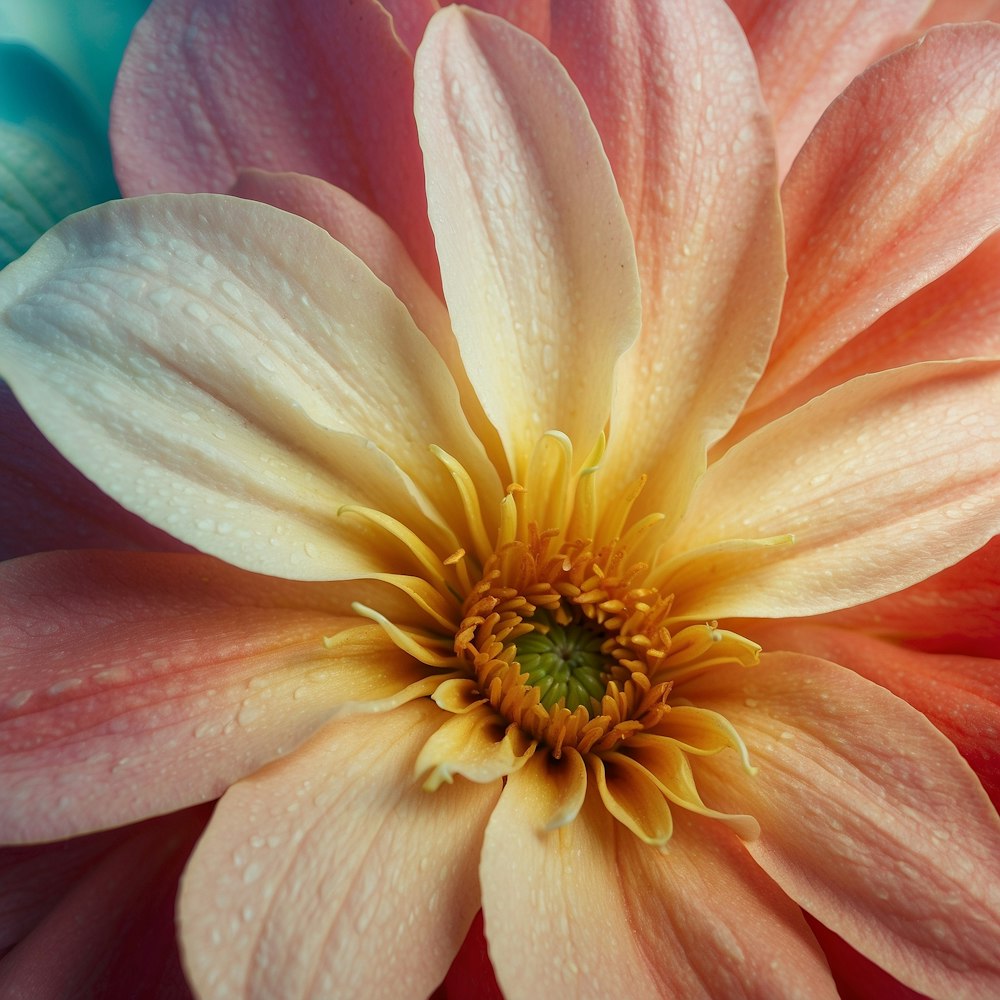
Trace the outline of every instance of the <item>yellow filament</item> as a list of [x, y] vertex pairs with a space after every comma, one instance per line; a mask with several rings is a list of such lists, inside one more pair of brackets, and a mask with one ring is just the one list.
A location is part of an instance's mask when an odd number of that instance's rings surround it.
[[474, 551], [481, 564], [485, 563], [492, 551], [483, 520], [478, 494], [470, 476], [464, 467], [450, 455], [437, 446], [431, 446], [431, 451], [445, 466], [455, 482], [462, 503], [467, 525], [471, 534]]

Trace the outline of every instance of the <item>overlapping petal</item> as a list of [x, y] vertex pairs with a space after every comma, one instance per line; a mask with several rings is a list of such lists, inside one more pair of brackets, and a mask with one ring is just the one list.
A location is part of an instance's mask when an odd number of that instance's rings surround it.
[[456, 9], [443, 10], [430, 24], [415, 64], [418, 127], [428, 175], [428, 197], [448, 307], [465, 366], [487, 413], [499, 432], [516, 478], [524, 475], [534, 446], [545, 431], [558, 430], [570, 437], [579, 462], [590, 453], [609, 416], [613, 364], [639, 331], [639, 290], [632, 239], [613, 177], [583, 102], [557, 62], [543, 47], [501, 20]]
[[753, 58], [733, 17], [722, 2], [656, 3], [649, 0], [582, 3], [563, 0], [552, 4], [552, 47], [581, 89], [607, 151], [635, 238], [642, 291], [643, 335], [619, 363], [608, 453], [601, 473], [605, 481], [627, 483], [644, 473], [651, 479], [638, 505], [678, 518], [697, 476], [704, 470], [706, 448], [729, 430], [764, 366], [777, 323], [784, 278], [782, 231], [770, 120], [759, 91]]
[[126, 553], [52, 553], [3, 564], [3, 645], [6, 653], [0, 697], [0, 745], [2, 749], [2, 836], [6, 843], [68, 836], [136, 820], [217, 797], [228, 785], [297, 745], [332, 715], [339, 704], [395, 695], [426, 673], [420, 665], [395, 648], [378, 627], [344, 615], [352, 599], [366, 594], [355, 584], [348, 593], [252, 576], [201, 556]]
[[1000, 538], [994, 538], [985, 546], [955, 565], [905, 590], [856, 608], [850, 608], [825, 617], [829, 624], [861, 629], [905, 642], [912, 647], [935, 652], [945, 652], [1000, 659]]
[[885, 48], [914, 24], [927, 5], [925, 0], [867, 0], [846, 4], [831, 0], [799, 0], [795, 3], [774, 3], [769, 0], [727, 0], [746, 32], [759, 68], [762, 90], [773, 115], [782, 176], [786, 171], [824, 110], [855, 77], [884, 52]]
[[384, 536], [371, 537], [359, 517], [338, 513], [343, 503], [371, 507], [393, 516], [448, 553], [458, 547], [441, 521], [457, 523], [461, 509], [454, 487], [428, 446], [435, 443], [462, 462], [487, 496], [499, 489], [497, 477], [461, 415], [457, 390], [445, 366], [400, 302], [360, 261], [319, 229], [269, 206], [212, 195], [158, 197], [114, 203], [69, 220], [49, 233], [31, 257], [15, 263], [4, 306], [0, 369], [41, 429], [80, 469], [123, 505], [199, 548], [252, 570], [290, 577], [328, 579], [406, 567]]
[[99, 490], [61, 456], [41, 434], [24, 412], [7, 386], [0, 382], [0, 476], [3, 480], [0, 501], [0, 560], [56, 549], [98, 548], [173, 551], [185, 549], [183, 544], [122, 508]]
[[414, 996], [425, 996], [441, 981], [479, 905], [476, 865], [482, 832], [499, 790], [498, 782], [487, 786], [463, 782], [428, 795], [412, 773], [417, 751], [445, 715], [427, 700], [382, 715], [357, 717], [332, 723], [296, 753], [235, 786], [220, 800], [212, 825], [194, 854], [182, 884], [179, 917], [185, 964], [196, 988], [203, 995], [241, 994], [289, 997], [395, 995], [402, 987]]
[[950, 740], [974, 770], [994, 804], [1000, 804], [1000, 665], [997, 660], [957, 655], [923, 653], [902, 648], [886, 641], [850, 630], [817, 624], [784, 621], [754, 624], [753, 632], [771, 650], [786, 650], [820, 657], [845, 666], [898, 695], [929, 718]]
[[699, 758], [699, 780], [707, 800], [721, 808], [744, 808], [759, 819], [763, 834], [746, 848], [796, 902], [905, 984], [931, 995], [971, 999], [995, 994], [1000, 976], [995, 936], [1000, 906], [1000, 862], [996, 850], [1000, 820], [971, 770], [941, 733], [906, 703], [849, 670], [812, 657], [788, 653], [765, 654], [759, 667], [742, 675], [706, 675], [685, 690], [723, 713], [741, 733], [759, 770], [754, 777], [741, 778], [719, 758]]
[[[134, 998], [137, 983], [149, 1000], [190, 1000], [191, 995], [182, 971], [173, 930], [173, 914], [178, 877], [210, 811], [200, 807], [164, 817], [102, 837], [104, 852], [61, 887], [62, 897], [47, 914], [0, 962], [0, 991], [7, 998], [33, 998], [93, 995], [112, 1000]], [[37, 849], [52, 854], [62, 849], [80, 856], [79, 841]]]
[[[688, 516], [669, 545], [682, 554], [660, 582], [677, 596], [676, 614], [697, 619], [730, 616], [780, 617], [813, 614], [868, 601], [917, 582], [984, 544], [1000, 527], [998, 506], [1000, 431], [996, 402], [1000, 394], [1000, 363], [968, 361], [919, 364], [859, 378], [830, 392], [754, 433], [713, 464], [700, 482]], [[725, 539], [764, 539], [790, 535], [783, 544], [717, 551]]]
[[[653, 850], [615, 821], [591, 790], [579, 818], [568, 826], [542, 833], [552, 806], [543, 755], [536, 755], [523, 769], [510, 777], [487, 827], [481, 870], [486, 930], [500, 985], [509, 1000], [553, 994], [567, 996], [620, 995], [643, 1000], [654, 998], [764, 997], [835, 998], [824, 960], [797, 909], [752, 862], [735, 837], [719, 826], [677, 815], [679, 829], [666, 854]], [[510, 878], [511, 844], [517, 843], [517, 879]]]
[[313, 174], [347, 190], [383, 217], [402, 238], [429, 280], [436, 281], [436, 267], [426, 215], [421, 164], [412, 116], [412, 59], [395, 34], [388, 13], [374, 0], [266, 0], [249, 5], [235, 0], [157, 0], [137, 29], [124, 59], [112, 109], [112, 140], [119, 183], [127, 195], [175, 191], [228, 191], [241, 167]]
[[885, 312], [959, 262], [1000, 224], [1000, 25], [980, 24], [935, 28], [921, 41], [883, 60], [855, 80], [819, 123], [782, 187], [790, 276], [780, 327], [768, 368], [749, 405], [766, 405]]

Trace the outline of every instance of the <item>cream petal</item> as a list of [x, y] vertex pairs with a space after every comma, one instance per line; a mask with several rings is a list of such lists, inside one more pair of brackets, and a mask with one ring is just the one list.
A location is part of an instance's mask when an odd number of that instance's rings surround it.
[[765, 406], [888, 310], [958, 263], [1000, 225], [1000, 25], [979, 24], [937, 27], [916, 44], [891, 55], [857, 78], [819, 123], [790, 172], [782, 190], [790, 274], [781, 323], [766, 372], [748, 405]]
[[345, 615], [357, 585], [325, 587], [253, 576], [201, 555], [70, 552], [27, 557], [2, 564], [0, 612], [6, 632], [0, 677], [0, 840], [22, 842], [65, 837], [137, 820], [215, 798], [231, 783], [302, 742], [346, 702], [390, 698], [420, 679], [426, 670], [391, 644], [379, 627]]
[[567, 434], [580, 461], [590, 452], [608, 420], [614, 362], [639, 332], [639, 290], [632, 239], [611, 172], [582, 100], [555, 59], [539, 44], [503, 21], [455, 7], [444, 9], [432, 19], [416, 58], [416, 112], [428, 179], [429, 212], [436, 237], [446, 298], [467, 372], [503, 442], [515, 477], [523, 476], [537, 440], [548, 430]]
[[[510, 777], [487, 827], [480, 873], [487, 940], [500, 986], [508, 1000], [546, 996], [619, 996], [637, 1000], [708, 1000], [720, 997], [763, 1000], [773, 997], [832, 1000], [836, 995], [823, 959], [796, 906], [783, 896], [745, 853], [737, 840], [717, 825], [677, 816], [678, 831], [665, 853], [643, 843], [609, 814], [592, 788], [576, 821], [546, 833], [537, 833], [551, 811], [553, 794], [539, 754], [523, 769]], [[516, 877], [511, 877], [511, 844], [517, 844]]]
[[[679, 552], [712, 546], [726, 538], [765, 538], [791, 533], [791, 544], [721, 550], [675, 573], [683, 581], [672, 613], [682, 618], [707, 619], [734, 616], [778, 617], [813, 614], [872, 600], [923, 579], [983, 544], [1000, 528], [1000, 509], [995, 500], [1000, 483], [1000, 425], [995, 404], [1000, 395], [1000, 361], [923, 363], [860, 378], [829, 392], [743, 440], [708, 470], [695, 493], [689, 515], [667, 547]], [[670, 591], [670, 577], [658, 585]]]
[[188, 973], [199, 995], [279, 996], [283, 998], [398, 996], [427, 996], [441, 981], [480, 903], [476, 869], [483, 830], [499, 791], [499, 782], [486, 786], [464, 781], [428, 794], [414, 781], [413, 768], [418, 749], [444, 715], [426, 700], [381, 716], [348, 719], [331, 724], [296, 753], [235, 786], [223, 797], [183, 879], [179, 907], [180, 935]]
[[650, 476], [636, 511], [660, 510], [675, 521], [683, 511], [697, 476], [705, 469], [705, 449], [730, 429], [763, 369], [777, 326], [785, 277], [782, 227], [771, 122], [759, 90], [753, 57], [732, 14], [717, 0], [579, 2], [558, 0], [552, 4], [552, 47], [581, 89], [607, 151], [635, 238], [642, 293], [642, 334], [619, 363], [607, 453], [601, 477], [612, 484]]
[[408, 524], [447, 555], [456, 545], [453, 535], [423, 513], [456, 524], [462, 509], [454, 484], [428, 446], [438, 445], [459, 459], [487, 495], [499, 492], [498, 480], [461, 414], [457, 391], [441, 359], [413, 324], [405, 308], [359, 260], [317, 228], [268, 206], [222, 196], [158, 196], [112, 203], [65, 221], [5, 273], [0, 366], [27, 410], [47, 435], [82, 471], [128, 508], [191, 544], [243, 567], [274, 575], [317, 579], [406, 570], [391, 542], [337, 512], [346, 503], [379, 509]]
[[930, 722], [900, 699], [842, 666], [799, 654], [772, 653], [754, 671], [707, 676], [692, 684], [702, 704], [722, 712], [743, 736], [759, 769], [755, 777], [741, 777], [719, 757], [698, 759], [698, 780], [707, 800], [721, 808], [741, 808], [758, 818], [763, 833], [746, 847], [774, 880], [801, 906], [906, 985], [932, 996], [970, 1000], [996, 994], [1000, 985], [1000, 953], [997, 930], [1000, 919], [1000, 820], [975, 776], [950, 743]]

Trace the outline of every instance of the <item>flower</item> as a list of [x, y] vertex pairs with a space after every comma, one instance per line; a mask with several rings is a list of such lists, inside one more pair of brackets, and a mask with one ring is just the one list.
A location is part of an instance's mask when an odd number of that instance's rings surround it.
[[[996, 29], [942, 29], [862, 76], [815, 129], [784, 183], [782, 229], [773, 145], [752, 58], [726, 9], [715, 5], [594, 5], [585, 19], [553, 8], [548, 40], [584, 94], [543, 46], [497, 18], [450, 8], [431, 18], [415, 59], [416, 111], [436, 257], [410, 170], [418, 136], [400, 109], [408, 60], [380, 6], [354, 3], [337, 40], [350, 52], [376, 52], [380, 69], [351, 98], [357, 184], [397, 230], [321, 179], [315, 147], [338, 124], [336, 102], [307, 88], [342, 66], [325, 47], [283, 67], [276, 92], [303, 99], [280, 144], [304, 175], [229, 172], [269, 122], [161, 115], [118, 156], [129, 185], [225, 187], [298, 208], [344, 240], [269, 206], [218, 195], [154, 195], [96, 209], [58, 227], [3, 276], [2, 371], [39, 427], [105, 491], [205, 554], [69, 554], [13, 561], [5, 571], [22, 657], [5, 676], [6, 834], [28, 841], [126, 823], [224, 794], [186, 870], [179, 910], [187, 971], [199, 994], [317, 995], [431, 990], [441, 979], [480, 904], [500, 985], [512, 997], [556, 988], [581, 993], [834, 996], [833, 980], [800, 906], [906, 984], [937, 996], [977, 996], [996, 986], [996, 897], [985, 872], [995, 866], [996, 813], [952, 743], [919, 712], [861, 675], [866, 651], [888, 646], [846, 630], [850, 668], [797, 650], [793, 636], [826, 653], [824, 616], [915, 585], [986, 543], [997, 529], [996, 362], [923, 360], [934, 337], [886, 349], [892, 363], [817, 394], [855, 349], [852, 335], [919, 289], [947, 303], [960, 260], [990, 232]], [[229, 34], [227, 71], [262, 50], [216, 6], [158, 4], [127, 62], [115, 114], [120, 137], [150, 94], [144, 47], [167, 31], [166, 59]], [[149, 142], [179, 127], [198, 139], [183, 158], [152, 160]], [[180, 87], [212, 107], [219, 79], [199, 63]], [[792, 277], [782, 306], [785, 243]]]
[[4, 205], [0, 212], [0, 267], [24, 252], [38, 236], [65, 215], [117, 196], [106, 133], [112, 83], [130, 30], [147, 5], [147, 0], [129, 0], [113, 3], [104, 0], [68, 5], [57, 0], [26, 4], [6, 0], [0, 4], [0, 168], [3, 178]]

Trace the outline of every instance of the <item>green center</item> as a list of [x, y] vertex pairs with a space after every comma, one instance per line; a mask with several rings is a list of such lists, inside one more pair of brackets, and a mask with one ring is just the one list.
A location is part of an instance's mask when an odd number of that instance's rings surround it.
[[600, 647], [607, 637], [582, 623], [559, 626], [545, 610], [538, 609], [531, 621], [542, 628], [522, 636], [514, 641], [521, 672], [528, 675], [529, 683], [539, 690], [543, 707], [550, 709], [561, 699], [565, 699], [565, 707], [571, 711], [582, 705], [590, 713], [593, 699], [599, 703], [606, 690], [605, 658]]

